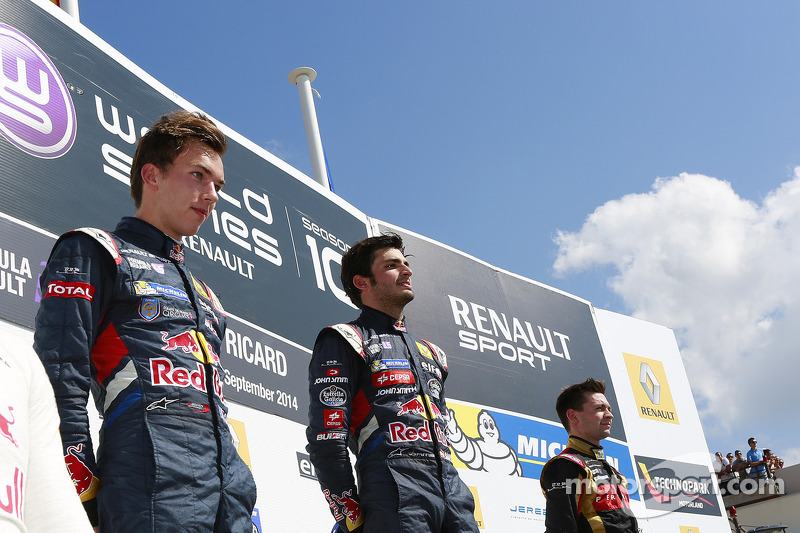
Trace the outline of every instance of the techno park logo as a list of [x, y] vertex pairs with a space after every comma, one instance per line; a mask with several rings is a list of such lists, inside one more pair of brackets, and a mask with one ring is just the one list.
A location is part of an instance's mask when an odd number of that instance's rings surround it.
[[75, 109], [67, 87], [51, 60], [30, 38], [14, 28], [0, 23], [0, 134], [18, 148], [33, 156], [48, 159], [61, 157], [69, 151], [75, 140], [77, 127]]
[[623, 355], [640, 417], [642, 418], [675, 424], [679, 424], [678, 416], [662, 362], [626, 353]]

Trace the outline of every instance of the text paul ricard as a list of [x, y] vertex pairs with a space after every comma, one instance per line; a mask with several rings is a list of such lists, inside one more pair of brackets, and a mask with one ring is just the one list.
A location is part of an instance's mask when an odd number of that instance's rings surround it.
[[509, 318], [506, 314], [476, 303], [467, 301], [456, 296], [448, 295], [454, 322], [461, 328], [458, 333], [459, 346], [465, 349], [482, 353], [495, 354], [506, 360], [526, 365], [546, 371], [548, 363], [554, 358], [570, 360], [569, 345], [569, 336], [564, 334], [513, 316]]

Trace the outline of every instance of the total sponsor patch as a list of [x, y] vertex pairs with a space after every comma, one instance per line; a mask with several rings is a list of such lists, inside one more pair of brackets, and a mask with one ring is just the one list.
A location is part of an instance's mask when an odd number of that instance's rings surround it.
[[322, 404], [332, 407], [338, 407], [344, 405], [347, 400], [347, 393], [343, 388], [332, 385], [322, 390], [319, 395], [319, 399]]
[[55, 281], [48, 284], [44, 298], [52, 297], [73, 298], [80, 298], [92, 301], [96, 289], [90, 284], [81, 282], [69, 282]]

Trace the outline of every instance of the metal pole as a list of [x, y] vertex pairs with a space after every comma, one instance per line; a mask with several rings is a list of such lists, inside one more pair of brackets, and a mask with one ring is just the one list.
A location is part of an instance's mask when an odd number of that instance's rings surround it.
[[330, 189], [324, 155], [312, 92], [311, 83], [316, 77], [316, 71], [309, 67], [300, 67], [292, 71], [288, 78], [289, 82], [297, 86], [304, 120], [312, 166], [312, 170], [315, 180], [326, 188]]
[[60, 7], [77, 21], [79, 22], [79, 11], [78, 0], [61, 0], [57, 3]]

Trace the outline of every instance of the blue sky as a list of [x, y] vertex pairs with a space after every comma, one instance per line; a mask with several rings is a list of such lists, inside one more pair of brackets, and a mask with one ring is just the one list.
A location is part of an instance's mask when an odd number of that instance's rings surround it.
[[799, 4], [792, 2], [550, 2], [232, 2], [143, 0], [133, 3], [80, 0], [81, 22], [179, 95], [310, 176], [311, 168], [296, 88], [287, 82], [288, 72], [301, 65], [316, 68], [320, 129], [337, 193], [362, 211], [447, 244], [497, 266], [585, 298], [596, 306], [669, 326], [676, 331], [712, 452], [744, 449], [751, 433], [791, 462], [800, 462], [800, 430], [778, 417], [798, 401], [792, 377], [798, 375], [797, 290], [800, 273], [800, 184], [794, 170], [800, 163], [800, 62]]

